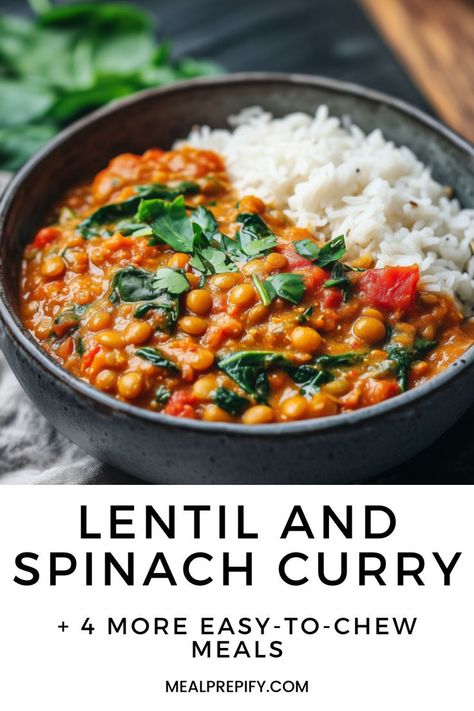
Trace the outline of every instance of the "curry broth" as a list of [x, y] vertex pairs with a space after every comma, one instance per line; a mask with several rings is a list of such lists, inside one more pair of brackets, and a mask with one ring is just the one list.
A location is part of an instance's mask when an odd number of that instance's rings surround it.
[[[373, 256], [367, 253], [349, 265], [344, 263], [342, 242], [333, 245], [332, 261], [318, 249], [325, 242], [290, 223], [283, 213], [253, 196], [236, 197], [221, 158], [214, 153], [185, 147], [174, 151], [151, 150], [142, 155], [119, 155], [92, 182], [70, 191], [56, 209], [49, 225], [40, 230], [24, 254], [20, 292], [22, 321], [46, 351], [71, 373], [115, 397], [152, 410], [182, 417], [253, 424], [334, 415], [381, 402], [436, 375], [474, 343], [474, 326], [464, 322], [458, 309], [450, 298], [421, 290], [417, 267], [373, 269]], [[172, 248], [170, 244], [201, 244], [186, 251]], [[136, 212], [152, 217], [141, 224]], [[185, 204], [177, 195], [183, 189]], [[157, 288], [156, 274], [163, 276]], [[240, 252], [233, 250], [239, 239]]]

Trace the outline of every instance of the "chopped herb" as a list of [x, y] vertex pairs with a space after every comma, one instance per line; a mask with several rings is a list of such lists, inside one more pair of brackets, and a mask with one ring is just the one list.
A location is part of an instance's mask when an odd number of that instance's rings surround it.
[[331, 276], [333, 277], [322, 285], [326, 288], [336, 287], [341, 289], [343, 293], [343, 298], [344, 302], [349, 301], [352, 291], [352, 285], [346, 273], [351, 269], [339, 262], [336, 262], [333, 267]]
[[152, 347], [142, 347], [135, 352], [136, 355], [151, 362], [154, 366], [159, 367], [167, 368], [173, 370], [179, 370], [176, 364], [171, 361], [162, 354], [161, 351], [156, 348]]
[[299, 240], [294, 243], [294, 247], [298, 254], [311, 261], [321, 268], [325, 268], [331, 266], [345, 255], [346, 251], [345, 240], [344, 235], [340, 235], [324, 245], [322, 248], [318, 247], [312, 240], [308, 239]]
[[150, 245], [167, 244], [175, 251], [193, 254], [194, 233], [191, 221], [187, 216], [185, 203], [183, 195], [179, 195], [171, 202], [160, 199], [143, 200], [138, 207], [137, 219], [151, 226], [153, 234], [149, 242]]
[[266, 370], [272, 366], [278, 366], [291, 365], [283, 353], [271, 351], [237, 351], [218, 360], [217, 365], [222, 370], [230, 377], [247, 393], [252, 396], [259, 402], [266, 402], [269, 394], [269, 385]]
[[272, 298], [267, 289], [265, 284], [257, 274], [253, 272], [252, 276], [252, 280], [258, 295], [263, 305], [267, 306], [271, 304]]
[[352, 365], [361, 362], [366, 357], [367, 353], [362, 351], [352, 351], [346, 353], [331, 355], [328, 354], [317, 357], [314, 362], [320, 366], [334, 368], [334, 367]]
[[314, 307], [313, 306], [309, 306], [297, 317], [297, 321], [300, 323], [306, 323], [309, 319], [313, 313], [314, 309]]
[[274, 248], [277, 244], [276, 237], [260, 216], [254, 213], [242, 213], [237, 216], [237, 220], [241, 225], [238, 235], [239, 246], [243, 253], [249, 257], [254, 257], [264, 253]]
[[[199, 187], [197, 183], [187, 182], [182, 182], [173, 187], [161, 184], [143, 185], [136, 188], [137, 194], [121, 202], [107, 204], [101, 207], [89, 216], [78, 225], [78, 230], [85, 238], [90, 238], [99, 234], [98, 227], [110, 224], [124, 218], [131, 217], [136, 213], [142, 200], [147, 199], [159, 199], [169, 201], [183, 195], [195, 193], [199, 191]], [[148, 226], [143, 224], [137, 224], [137, 230]]]
[[265, 287], [269, 295], [272, 299], [278, 296], [294, 304], [299, 304], [303, 297], [306, 288], [303, 276], [299, 274], [289, 273], [280, 273], [268, 278], [265, 282]]
[[173, 295], [179, 295], [189, 290], [190, 290], [190, 284], [182, 270], [166, 267], [158, 269], [153, 279], [153, 285], [161, 291], [165, 291]]
[[227, 388], [223, 387], [220, 387], [213, 393], [212, 398], [213, 402], [228, 413], [234, 416], [240, 415], [250, 404], [249, 400], [236, 394]]
[[294, 242], [294, 247], [297, 253], [301, 256], [311, 261], [316, 261], [320, 253], [320, 249], [314, 241], [310, 239], [303, 239]]
[[83, 338], [79, 336], [79, 337], [76, 338], [75, 343], [75, 349], [77, 354], [81, 357], [83, 356], [86, 350], [85, 342]]
[[388, 357], [395, 365], [395, 370], [398, 383], [402, 392], [406, 390], [408, 386], [409, 373], [414, 361], [421, 359], [431, 350], [437, 345], [437, 341], [417, 338], [414, 343], [413, 347], [409, 348], [393, 344], [387, 348]]
[[171, 396], [171, 391], [163, 385], [160, 385], [156, 390], [154, 398], [155, 402], [162, 404], [166, 404]]

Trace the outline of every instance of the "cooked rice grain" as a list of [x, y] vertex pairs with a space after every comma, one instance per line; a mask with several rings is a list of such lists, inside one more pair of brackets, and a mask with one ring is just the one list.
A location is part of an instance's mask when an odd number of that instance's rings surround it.
[[297, 226], [307, 228], [322, 239], [329, 240], [342, 233], [346, 236], [349, 260], [370, 252], [378, 266], [419, 264], [423, 286], [430, 291], [447, 292], [459, 300], [467, 317], [474, 313], [474, 209], [461, 209], [457, 200], [449, 198], [450, 190], [433, 180], [429, 169], [406, 147], [397, 147], [377, 129], [367, 135], [358, 127], [330, 116], [326, 106], [321, 106], [313, 117], [303, 113], [293, 113], [280, 120], [257, 107], [246, 108], [239, 114], [228, 119], [232, 130], [212, 130], [207, 127], [195, 128], [184, 142], [219, 152], [225, 159], [228, 171], [239, 195], [253, 194], [283, 210]]

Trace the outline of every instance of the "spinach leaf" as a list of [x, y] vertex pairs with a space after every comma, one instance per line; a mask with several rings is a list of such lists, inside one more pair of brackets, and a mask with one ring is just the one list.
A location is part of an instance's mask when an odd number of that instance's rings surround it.
[[27, 80], [23, 81], [1, 78], [0, 81], [0, 107], [2, 107], [0, 114], [0, 127], [10, 127], [32, 122], [40, 118], [44, 117], [53, 104], [55, 99], [54, 94], [46, 87], [39, 85]]
[[[86, 310], [88, 305], [81, 305], [73, 304], [75, 305], [68, 306], [56, 315], [53, 321], [53, 326], [52, 331], [55, 335], [64, 335], [64, 333], [74, 330], [79, 326], [80, 321]], [[55, 329], [56, 325], [61, 328]], [[59, 332], [56, 334], [56, 330]]]
[[286, 369], [290, 376], [300, 388], [301, 393], [306, 396], [310, 396], [318, 392], [320, 387], [334, 379], [334, 375], [332, 369], [345, 366], [352, 365], [364, 359], [366, 352], [348, 352], [343, 354], [331, 355], [323, 355], [314, 359], [312, 363], [299, 366], [287, 366]]
[[[133, 216], [136, 212], [140, 205], [142, 200], [160, 198], [160, 202], [163, 200], [172, 200], [177, 197], [186, 194], [195, 193], [199, 191], [199, 187], [196, 183], [188, 182], [182, 182], [173, 187], [161, 184], [143, 185], [136, 188], [137, 193], [136, 195], [121, 202], [108, 204], [101, 207], [89, 216], [78, 225], [78, 230], [84, 237], [89, 238], [98, 234], [97, 227], [115, 222], [120, 219]], [[143, 219], [140, 228], [145, 227], [147, 221]]]
[[289, 368], [287, 372], [297, 385], [299, 385], [301, 394], [309, 397], [319, 391], [320, 386], [332, 380], [334, 376], [329, 371], [322, 369], [316, 365], [307, 364], [294, 368]]
[[239, 231], [238, 238], [241, 251], [249, 257], [255, 257], [268, 251], [275, 247], [277, 243], [276, 237], [259, 215], [252, 213], [242, 213], [237, 216], [237, 222], [242, 225]]
[[171, 391], [163, 385], [160, 385], [156, 390], [154, 398], [155, 402], [162, 404], [166, 404], [171, 396]]
[[221, 408], [233, 416], [239, 416], [250, 404], [249, 400], [236, 394], [227, 388], [223, 387], [218, 387], [212, 396], [213, 402]]
[[247, 393], [252, 396], [259, 402], [266, 402], [269, 394], [269, 385], [266, 372], [269, 367], [278, 366], [289, 365], [289, 362], [283, 353], [271, 351], [237, 351], [218, 360], [217, 365], [222, 370], [231, 378]]
[[75, 340], [74, 344], [76, 352], [80, 357], [82, 357], [86, 351], [86, 346], [85, 342], [83, 338], [79, 336]]
[[398, 383], [402, 392], [406, 391], [408, 384], [409, 372], [414, 361], [421, 359], [431, 350], [437, 345], [437, 341], [418, 338], [416, 338], [412, 349], [395, 344], [390, 345], [387, 349], [388, 357], [395, 365], [395, 370]]
[[159, 367], [167, 368], [173, 370], [179, 370], [177, 365], [164, 356], [160, 350], [156, 348], [152, 347], [143, 347], [135, 351], [135, 355], [136, 355], [152, 363], [154, 366]]
[[329, 267], [342, 258], [346, 252], [345, 240], [344, 235], [340, 235], [324, 245], [321, 249], [311, 240], [307, 239], [299, 240], [294, 243], [295, 250], [302, 256], [311, 261], [321, 268]]
[[280, 273], [268, 278], [265, 282], [265, 288], [272, 299], [278, 296], [294, 304], [299, 304], [303, 297], [306, 288], [303, 276], [299, 274], [289, 273]]
[[[178, 296], [164, 289], [159, 277], [160, 269], [154, 273], [132, 266], [116, 271], [112, 281], [110, 300], [114, 303], [119, 300], [129, 303], [143, 302], [134, 312], [135, 318], [143, 318], [152, 308], [163, 315], [163, 328], [168, 331], [172, 329], [179, 317], [179, 303]], [[172, 283], [173, 288], [176, 288], [176, 284]]]

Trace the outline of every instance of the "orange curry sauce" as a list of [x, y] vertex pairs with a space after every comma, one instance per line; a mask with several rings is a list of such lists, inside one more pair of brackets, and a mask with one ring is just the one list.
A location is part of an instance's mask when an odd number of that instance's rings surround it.
[[[373, 255], [366, 254], [348, 265], [344, 258], [344, 238], [318, 253], [325, 241], [291, 224], [282, 212], [252, 196], [236, 198], [219, 155], [186, 147], [175, 151], [148, 150], [143, 156], [120, 154], [90, 183], [70, 191], [25, 251], [21, 283], [22, 321], [46, 351], [75, 376], [122, 400], [171, 415], [205, 420], [256, 424], [335, 415], [381, 402], [436, 375], [472, 344], [474, 333], [450, 298], [422, 291], [417, 267], [373, 269]], [[97, 209], [119, 203], [125, 205], [121, 214]], [[136, 215], [141, 197], [147, 209]]]

